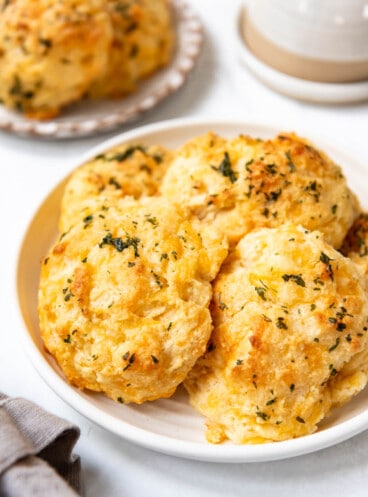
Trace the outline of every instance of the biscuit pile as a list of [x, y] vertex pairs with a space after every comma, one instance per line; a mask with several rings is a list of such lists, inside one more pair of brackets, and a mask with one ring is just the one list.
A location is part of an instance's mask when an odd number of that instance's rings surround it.
[[0, 101], [8, 107], [23, 112], [28, 118], [47, 119], [58, 115], [65, 106], [86, 96], [92, 98], [120, 97], [132, 92], [137, 88], [137, 83], [168, 63], [172, 55], [174, 43], [173, 21], [168, 0], [88, 0], [7, 0], [0, 3]]
[[267, 141], [243, 135], [229, 140], [209, 132], [172, 151], [160, 146], [129, 143], [107, 150], [73, 172], [66, 186], [59, 220], [60, 236], [42, 262], [39, 292], [39, 313], [41, 333], [46, 348], [55, 357], [69, 382], [78, 387], [102, 392], [120, 403], [140, 403], [171, 396], [179, 384], [185, 384], [192, 406], [207, 418], [206, 439], [214, 444], [229, 439], [236, 443], [259, 443], [284, 440], [312, 433], [324, 417], [364, 388], [368, 380], [368, 242], [367, 215], [363, 213], [354, 194], [349, 189], [339, 166], [309, 143], [293, 134], [281, 134]]

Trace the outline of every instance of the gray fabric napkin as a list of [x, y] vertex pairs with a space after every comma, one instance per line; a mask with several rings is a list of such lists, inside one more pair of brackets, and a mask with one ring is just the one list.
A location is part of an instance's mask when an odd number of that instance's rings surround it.
[[78, 457], [73, 456], [72, 451], [80, 433], [76, 426], [45, 411], [31, 402], [21, 398], [12, 398], [0, 393], [0, 497], [77, 497], [80, 490], [80, 461]]

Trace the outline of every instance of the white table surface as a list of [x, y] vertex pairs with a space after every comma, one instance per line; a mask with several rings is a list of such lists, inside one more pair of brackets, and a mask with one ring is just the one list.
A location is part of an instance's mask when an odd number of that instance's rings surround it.
[[108, 135], [73, 141], [46, 141], [17, 137], [4, 133], [0, 133], [0, 215], [1, 219], [0, 296], [1, 314], [0, 337], [0, 389], [11, 396], [24, 396], [52, 412], [68, 419], [80, 426], [82, 434], [75, 450], [82, 458], [85, 492], [88, 497], [153, 496], [167, 497], [178, 496], [202, 497], [209, 496], [303, 496], [331, 494], [335, 496], [366, 496], [368, 479], [368, 431], [336, 446], [313, 454], [282, 461], [252, 464], [215, 464], [191, 461], [164, 455], [141, 448], [125, 441], [96, 426], [70, 408], [52, 392], [36, 372], [19, 344], [17, 329], [20, 325], [14, 290], [15, 258], [26, 221], [36, 206], [55, 183], [67, 173], [69, 161], [113, 134], [136, 126], [176, 117], [231, 118], [250, 120], [261, 120], [286, 123], [289, 130], [307, 129], [324, 135], [332, 142], [352, 152], [363, 161], [368, 161], [368, 103], [356, 105], [332, 106], [315, 105], [298, 102], [277, 94], [265, 87], [242, 67], [237, 57], [235, 31], [236, 15], [242, 0], [191, 0], [204, 23], [206, 40], [198, 65], [184, 88], [134, 123]]

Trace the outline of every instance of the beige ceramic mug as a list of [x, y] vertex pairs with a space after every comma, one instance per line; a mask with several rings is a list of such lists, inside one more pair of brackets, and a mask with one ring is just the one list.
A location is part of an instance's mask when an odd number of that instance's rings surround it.
[[342, 83], [368, 80], [368, 0], [246, 0], [242, 29], [245, 40], [249, 48], [257, 57], [268, 65], [282, 72], [296, 77], [314, 81]]

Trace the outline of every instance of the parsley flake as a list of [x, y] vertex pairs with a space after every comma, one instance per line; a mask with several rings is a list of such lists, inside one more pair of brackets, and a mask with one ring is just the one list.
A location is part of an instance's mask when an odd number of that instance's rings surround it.
[[232, 168], [229, 155], [228, 152], [224, 152], [224, 157], [218, 168], [217, 168], [213, 166], [213, 169], [217, 171], [223, 175], [223, 176], [229, 178], [230, 182], [234, 184], [237, 180], [237, 175], [235, 171]]
[[328, 351], [331, 352], [337, 348], [340, 342], [340, 338], [338, 338], [340, 337], [336, 338], [335, 344], [330, 347]]
[[288, 327], [285, 322], [285, 318], [281, 317], [278, 317], [277, 320], [276, 324], [277, 328], [282, 329], [288, 329]]
[[262, 411], [256, 411], [257, 418], [258, 417], [259, 417], [265, 421], [266, 421], [270, 418], [269, 415], [268, 415]]
[[292, 160], [290, 151], [287, 151], [285, 154], [286, 157], [288, 162], [287, 164], [290, 170], [290, 172], [295, 172], [295, 166]]
[[138, 245], [140, 241], [140, 238], [127, 236], [125, 241], [120, 237], [113, 237], [111, 233], [108, 233], [102, 240], [99, 244], [100, 249], [101, 248], [106, 245], [111, 245], [115, 247], [118, 252], [121, 252], [129, 247], [133, 247], [135, 257], [139, 257], [138, 249]]
[[116, 155], [111, 156], [106, 160], [110, 161], [114, 161], [115, 160], [119, 162], [122, 162], [131, 157], [136, 151], [140, 151], [144, 153], [145, 153], [145, 148], [141, 145], [135, 145], [127, 148], [125, 151], [114, 154]]
[[267, 288], [261, 287], [255, 287], [255, 289], [256, 293], [260, 296], [262, 300], [266, 301], [267, 300], [265, 295], [266, 289]]
[[301, 274], [298, 275], [294, 274], [284, 274], [282, 277], [285, 282], [291, 281], [302, 287], [305, 287], [306, 285], [304, 280], [303, 279]]
[[152, 360], [154, 364], [158, 364], [159, 362], [159, 361], [156, 356], [152, 355], [151, 356]]

